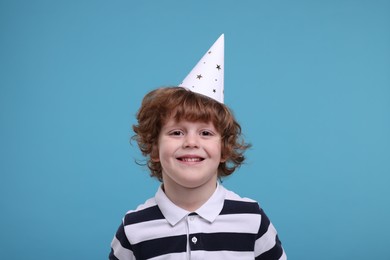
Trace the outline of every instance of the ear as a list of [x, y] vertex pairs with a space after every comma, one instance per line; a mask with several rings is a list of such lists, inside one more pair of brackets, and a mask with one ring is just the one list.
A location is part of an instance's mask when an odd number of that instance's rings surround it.
[[220, 164], [221, 163], [225, 163], [227, 160], [226, 156], [224, 152], [221, 152]]
[[226, 139], [222, 139], [221, 142], [221, 156], [220, 163], [225, 163], [227, 160], [226, 150], [227, 144], [225, 143], [227, 143]]
[[158, 162], [160, 161], [159, 156], [159, 152], [158, 147], [155, 143], [155, 145], [153, 145], [151, 154], [150, 155], [151, 160], [154, 162]]

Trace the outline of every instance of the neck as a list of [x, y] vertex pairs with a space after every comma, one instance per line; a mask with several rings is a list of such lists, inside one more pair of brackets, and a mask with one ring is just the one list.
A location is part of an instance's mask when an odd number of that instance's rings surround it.
[[167, 196], [173, 203], [179, 207], [188, 211], [193, 212], [200, 208], [212, 195], [215, 191], [217, 186], [217, 181], [209, 183], [211, 184], [193, 188], [180, 187], [169, 185], [169, 182], [164, 182], [163, 187], [164, 191]]

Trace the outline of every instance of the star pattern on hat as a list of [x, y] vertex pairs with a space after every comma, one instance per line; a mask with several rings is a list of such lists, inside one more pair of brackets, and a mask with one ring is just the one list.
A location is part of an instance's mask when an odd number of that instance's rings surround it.
[[223, 104], [224, 90], [224, 36], [223, 33], [204, 55], [183, 81], [180, 86], [190, 88], [194, 92], [202, 94], [207, 96], [218, 101]]

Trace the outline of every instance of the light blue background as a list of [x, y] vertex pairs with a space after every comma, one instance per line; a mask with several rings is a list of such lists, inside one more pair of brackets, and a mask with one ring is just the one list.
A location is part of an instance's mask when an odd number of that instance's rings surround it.
[[225, 32], [225, 103], [233, 109], [242, 126], [246, 139], [254, 145], [247, 153], [248, 161], [235, 175], [225, 181], [224, 185], [240, 194], [259, 201], [277, 228], [290, 259], [389, 259], [390, 217], [390, 2], [377, 0], [285, 1], [280, 0], [214, 1], [131, 1], [117, 0], [43, 1], [0, 0], [0, 7], [0, 177], [0, 255], [2, 259], [106, 259], [111, 240], [124, 213], [154, 194], [158, 183], [148, 177], [148, 172], [134, 163], [134, 159], [141, 159], [136, 146], [129, 144], [134, 116], [145, 93], [155, 87], [178, 84], [219, 36]]

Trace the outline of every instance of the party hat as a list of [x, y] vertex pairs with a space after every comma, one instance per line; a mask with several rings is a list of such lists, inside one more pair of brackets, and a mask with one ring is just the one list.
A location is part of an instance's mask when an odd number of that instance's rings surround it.
[[222, 103], [224, 102], [224, 34], [222, 34], [191, 71], [179, 86], [186, 88], [191, 91], [205, 95]]

